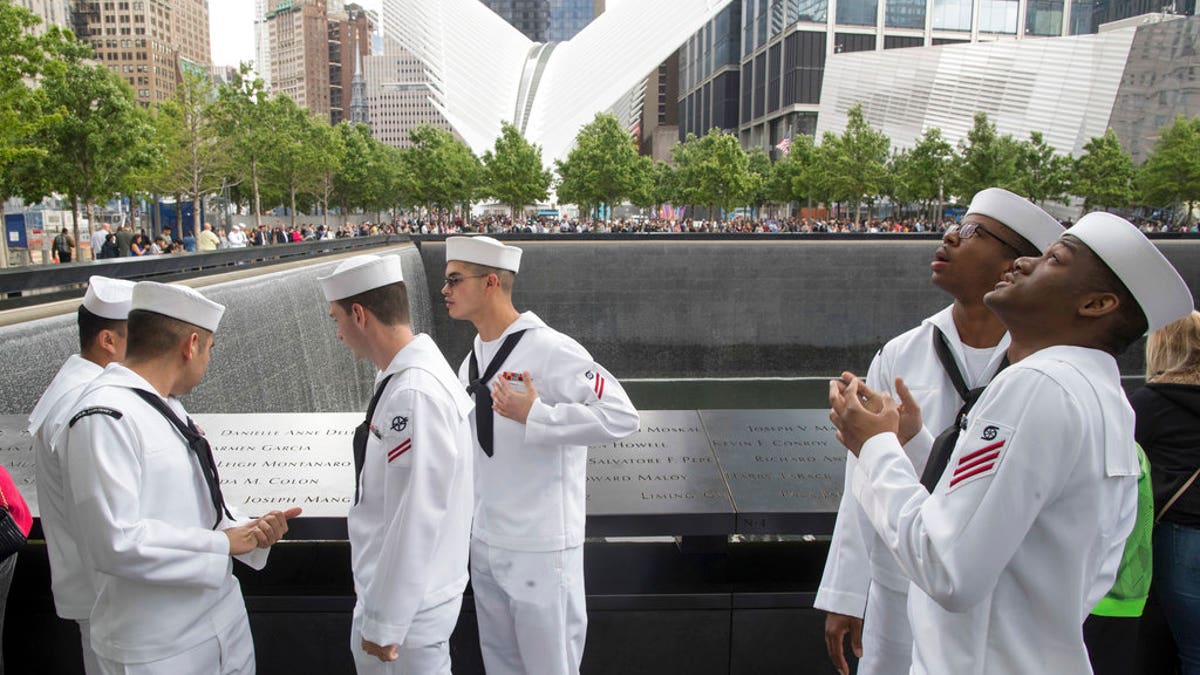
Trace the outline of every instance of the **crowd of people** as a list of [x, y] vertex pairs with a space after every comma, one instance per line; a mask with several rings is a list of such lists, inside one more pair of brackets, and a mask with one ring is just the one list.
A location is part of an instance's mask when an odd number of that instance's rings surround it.
[[[809, 234], [943, 233], [957, 223], [957, 219], [897, 218], [872, 219], [779, 217], [752, 218], [739, 216], [726, 220], [684, 219], [665, 219], [634, 217], [609, 220], [593, 220], [555, 216], [538, 216], [515, 221], [508, 216], [491, 215], [468, 218], [400, 217], [377, 223], [369, 221], [331, 226], [282, 224], [250, 226], [239, 222], [226, 229], [205, 222], [198, 237], [189, 230], [181, 236], [166, 226], [159, 235], [152, 235], [143, 228], [136, 231], [127, 224], [115, 227], [107, 221], [92, 233], [90, 243], [95, 259], [201, 252], [355, 237], [400, 234], [611, 234]], [[1147, 233], [1200, 233], [1200, 224], [1173, 224], [1157, 219], [1132, 219], [1140, 230]], [[67, 262], [78, 258], [75, 242], [66, 228], [52, 240], [51, 251], [54, 262]]]

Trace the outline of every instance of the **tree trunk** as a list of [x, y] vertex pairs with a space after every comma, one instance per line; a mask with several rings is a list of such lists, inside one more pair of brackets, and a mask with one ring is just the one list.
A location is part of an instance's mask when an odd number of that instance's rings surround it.
[[193, 203], [192, 232], [193, 237], [198, 240], [201, 229], [201, 196], [199, 192], [194, 192], [191, 196]]
[[0, 269], [4, 269], [8, 267], [9, 259], [8, 236], [4, 204], [3, 199], [0, 199], [0, 223], [3, 227], [0, 230], [0, 260]]
[[294, 230], [296, 219], [296, 190], [294, 185], [289, 187], [290, 209], [290, 225]]
[[261, 224], [261, 216], [262, 212], [258, 173], [258, 163], [256, 159], [251, 161], [251, 171], [253, 198], [254, 220], [254, 225], [256, 230]]
[[[80, 218], [80, 208], [78, 196], [72, 195], [72, 218], [73, 216], [72, 228], [77, 239], [78, 236], [78, 230]], [[53, 261], [54, 256], [56, 252], [53, 246], [53, 240], [51, 240], [51, 248], [49, 258], [47, 262]]]
[[[91, 232], [95, 227], [95, 221], [94, 204], [89, 199], [87, 205], [89, 241]], [[79, 230], [77, 225], [75, 241], [76, 245], [73, 260], [78, 262], [82, 260], [82, 254], [81, 239], [79, 235]]]

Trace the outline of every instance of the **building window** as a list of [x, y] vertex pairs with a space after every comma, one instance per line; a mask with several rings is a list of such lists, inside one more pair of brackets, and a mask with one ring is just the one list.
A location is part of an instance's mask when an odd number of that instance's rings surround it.
[[1016, 34], [1019, 8], [1017, 0], [980, 0], [980, 23], [979, 28], [980, 32], [988, 33]]
[[885, 11], [885, 22], [887, 27], [898, 28], [924, 29], [926, 14], [926, 0], [887, 0]]
[[788, 23], [803, 22], [826, 23], [828, 15], [828, 0], [788, 0]]
[[838, 24], [872, 26], [877, 24], [877, 11], [878, 7], [877, 0], [842, 0], [837, 3], [837, 15], [836, 19]]
[[934, 0], [933, 8], [932, 29], [937, 30], [971, 31], [972, 19], [972, 0]]
[[1063, 0], [1028, 0], [1025, 30], [1027, 35], [1048, 36], [1056, 36], [1061, 35], [1062, 27], [1064, 4]]

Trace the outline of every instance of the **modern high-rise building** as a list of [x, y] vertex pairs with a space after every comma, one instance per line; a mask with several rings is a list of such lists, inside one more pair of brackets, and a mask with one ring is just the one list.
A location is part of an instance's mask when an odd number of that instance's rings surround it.
[[[816, 132], [827, 60], [837, 54], [906, 48], [1093, 34], [1104, 23], [1163, 9], [1162, 0], [737, 0], [738, 7], [728, 8], [687, 42], [680, 57], [680, 135], [705, 133], [711, 127], [737, 132], [744, 147], [773, 148], [786, 138]], [[1165, 0], [1175, 14], [1194, 15], [1196, 0]], [[838, 85], [853, 89], [853, 83], [839, 81]]]
[[384, 37], [382, 54], [369, 56], [365, 60], [366, 99], [369, 122], [373, 137], [383, 143], [396, 147], [410, 147], [409, 131], [420, 126], [431, 126], [449, 131], [453, 130], [445, 117], [434, 105], [432, 84], [424, 65], [413, 53], [406, 50], [393, 40]]
[[270, 53], [269, 30], [266, 16], [269, 10], [269, 0], [254, 0], [255, 4], [254, 24], [255, 38], [255, 71], [263, 81], [266, 89], [270, 90], [271, 85], [270, 68]]
[[605, 0], [481, 0], [489, 7], [534, 42], [560, 42], [570, 40], [604, 11]]
[[[975, 113], [984, 112], [999, 134], [1027, 140], [1031, 131], [1038, 131], [1059, 154], [1079, 157], [1088, 141], [1111, 128], [1136, 163], [1146, 160], [1162, 130], [1178, 116], [1200, 117], [1200, 88], [1193, 74], [1200, 71], [1200, 17], [1151, 14], [1102, 25], [1100, 33], [1044, 39], [992, 41], [901, 50], [881, 50], [833, 55], [827, 62], [816, 133], [843, 131], [850, 108], [861, 103], [867, 122], [890, 138], [893, 150], [910, 149], [925, 130], [936, 127], [952, 145], [962, 141], [971, 130]], [[1049, 202], [1044, 206], [1059, 217], [1077, 218], [1079, 210]]]
[[70, 22], [69, 8], [70, 0], [18, 0], [15, 4], [29, 10], [41, 18], [42, 22], [34, 31], [39, 34], [43, 33], [50, 25], [56, 25], [67, 28]]
[[284, 94], [312, 113], [324, 117], [334, 124], [348, 118], [352, 84], [360, 58], [369, 54], [373, 21], [369, 13], [357, 4], [337, 3], [333, 8], [324, 0], [278, 0], [266, 15], [270, 61], [271, 92]]
[[326, 1], [322, 0], [282, 0], [266, 13], [270, 55], [271, 93], [285, 95], [315, 115], [328, 117], [330, 113], [330, 53]]
[[339, 3], [338, 11], [331, 11], [328, 15], [329, 77], [330, 85], [330, 123], [335, 124], [350, 118], [350, 107], [354, 81], [361, 67], [362, 58], [370, 55], [373, 21], [369, 13], [359, 5]]
[[211, 51], [207, 0], [135, 0], [109, 1], [75, 1], [71, 7], [71, 26], [79, 38], [93, 47], [95, 58], [119, 74], [133, 86], [137, 102], [145, 107], [162, 102], [172, 95], [181, 76], [181, 59], [190, 65], [183, 70], [194, 68], [206, 73], [211, 64]]
[[728, 132], [736, 132], [739, 126], [739, 110], [741, 58], [740, 53], [742, 4], [740, 0], [732, 3], [685, 43], [679, 50], [679, 87], [678, 112], [680, 141], [690, 134], [703, 135], [712, 127]]

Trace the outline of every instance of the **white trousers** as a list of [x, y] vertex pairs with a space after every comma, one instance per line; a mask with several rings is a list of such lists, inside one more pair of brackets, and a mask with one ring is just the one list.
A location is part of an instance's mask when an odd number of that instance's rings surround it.
[[80, 630], [83, 662], [85, 675], [101, 675], [102, 672], [96, 655], [91, 645], [90, 636], [90, 622], [87, 620], [76, 620]]
[[449, 640], [457, 623], [461, 608], [462, 596], [460, 595], [442, 604], [419, 612], [414, 619], [404, 643], [397, 650], [398, 660], [390, 662], [384, 662], [362, 650], [361, 617], [357, 615], [352, 624], [351, 647], [357, 675], [451, 675]]
[[911, 628], [907, 613], [907, 593], [894, 591], [874, 581], [869, 588], [863, 626], [863, 656], [858, 665], [857, 675], [908, 675], [911, 667], [913, 640]]
[[160, 660], [142, 663], [120, 663], [97, 656], [102, 675], [254, 675], [256, 671], [253, 641], [247, 617], [243, 615], [218, 635], [183, 652]]
[[477, 615], [482, 655], [487, 675], [578, 675], [586, 636], [587, 618], [584, 586], [582, 546], [564, 550], [548, 552], [514, 551], [493, 547], [473, 538], [471, 546], [471, 579]]

